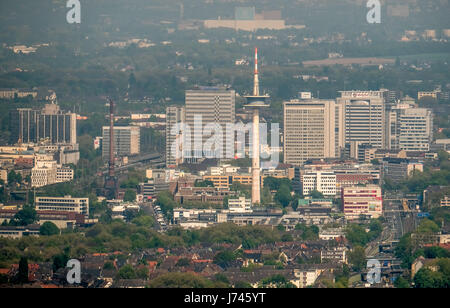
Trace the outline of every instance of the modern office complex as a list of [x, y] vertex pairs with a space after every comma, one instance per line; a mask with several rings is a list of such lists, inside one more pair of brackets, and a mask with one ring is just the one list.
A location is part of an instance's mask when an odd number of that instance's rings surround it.
[[409, 151], [429, 151], [433, 136], [433, 115], [431, 109], [421, 108], [415, 108], [409, 105], [398, 105], [397, 107], [392, 109], [389, 114], [389, 121], [388, 125], [389, 133], [389, 147], [392, 149], [397, 149]]
[[48, 104], [41, 110], [37, 110], [29, 108], [19, 108], [11, 112], [11, 143], [37, 143], [41, 141], [48, 141], [53, 144], [64, 143], [73, 144], [77, 144], [76, 127], [76, 114], [74, 113], [61, 111], [57, 104]]
[[51, 160], [49, 161], [36, 161], [35, 165], [31, 171], [31, 181], [32, 187], [41, 187], [58, 183], [68, 182], [73, 180], [74, 176], [74, 171], [72, 168], [59, 165], [57, 165], [57, 161]]
[[[166, 144], [166, 165], [168, 168], [172, 168], [183, 162], [183, 151], [182, 147], [183, 143], [182, 141], [183, 135], [181, 130], [174, 131], [175, 126], [179, 123], [185, 123], [185, 108], [173, 106], [166, 109], [166, 128], [165, 132]], [[174, 141], [176, 143], [174, 146]]]
[[89, 214], [89, 198], [73, 198], [70, 196], [63, 197], [36, 197], [35, 199], [36, 211], [53, 211], [74, 212], [88, 216]]
[[[123, 156], [129, 156], [136, 155], [140, 153], [140, 127], [136, 126], [114, 126], [114, 151], [118, 157]], [[103, 139], [102, 155], [103, 159], [109, 159], [110, 126], [104, 126], [102, 135]]]
[[307, 100], [293, 100], [284, 103], [284, 162], [293, 165], [299, 166], [309, 159], [318, 159], [335, 157], [339, 155], [338, 140], [337, 129], [335, 100], [330, 100], [309, 99]]
[[[234, 153], [234, 143], [230, 144], [231, 149], [227, 147], [226, 138], [226, 124], [235, 124], [235, 91], [222, 87], [199, 87], [196, 89], [186, 91], [185, 96], [186, 107], [185, 108], [185, 120], [191, 131], [190, 148], [185, 148], [184, 153], [185, 159], [189, 161], [195, 161], [199, 158], [205, 157], [205, 154], [215, 157], [225, 157], [226, 153], [230, 152]], [[217, 141], [221, 144], [221, 148], [217, 148], [213, 145], [208, 153], [203, 153], [203, 146], [207, 140], [211, 138], [213, 134], [203, 133], [206, 125], [213, 126], [219, 124], [223, 134], [223, 141]], [[201, 119], [201, 127], [199, 122], [195, 123], [196, 119]], [[195, 141], [201, 141], [201, 144], [195, 143]], [[189, 142], [189, 140], [184, 141]]]
[[41, 187], [57, 183], [56, 182], [57, 174], [57, 166], [56, 161], [37, 161], [35, 165], [32, 170], [31, 181], [32, 179], [32, 187]]
[[304, 196], [309, 195], [311, 192], [316, 191], [321, 192], [325, 196], [330, 196], [334, 197], [336, 194], [336, 174], [333, 172], [322, 172], [319, 171], [315, 172], [308, 172], [302, 176], [302, 181], [301, 179], [303, 194]]
[[340, 91], [341, 97], [337, 98], [337, 102], [343, 110], [344, 115], [341, 119], [340, 127], [343, 127], [344, 143], [357, 142], [361, 144], [369, 144], [376, 148], [385, 148], [385, 104], [384, 91]]

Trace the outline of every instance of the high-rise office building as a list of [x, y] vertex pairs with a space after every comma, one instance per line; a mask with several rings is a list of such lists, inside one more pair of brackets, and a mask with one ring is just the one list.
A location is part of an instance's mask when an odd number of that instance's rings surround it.
[[340, 126], [344, 128], [343, 132], [345, 143], [358, 142], [361, 144], [369, 144], [376, 148], [384, 148], [386, 142], [385, 137], [386, 133], [385, 128], [385, 91], [341, 91], [341, 97], [337, 98], [337, 102], [343, 110], [343, 115]]
[[61, 111], [57, 104], [48, 104], [41, 110], [36, 110], [28, 108], [19, 108], [11, 112], [11, 143], [37, 143], [41, 141], [48, 141], [53, 144], [64, 143], [73, 144], [77, 144], [76, 125], [76, 114], [69, 112], [68, 113]]
[[399, 101], [403, 94], [402, 91], [396, 90], [380, 89], [380, 92], [383, 92], [383, 94], [385, 101], [386, 106], [388, 109], [396, 105], [398, 101]]
[[338, 116], [334, 100], [306, 99], [308, 100], [293, 100], [284, 103], [284, 162], [292, 165], [299, 166], [309, 159], [315, 159], [330, 158], [339, 156], [337, 126], [336, 120]]
[[[175, 126], [180, 123], [185, 123], [185, 108], [173, 106], [174, 107], [166, 107], [166, 129], [165, 133], [166, 143], [166, 167], [170, 168], [174, 167], [183, 162], [183, 151], [182, 146], [183, 144], [182, 139], [183, 137], [182, 130], [175, 130]], [[173, 142], [177, 142], [175, 146]]]
[[[185, 160], [192, 161], [196, 161], [196, 159], [205, 157], [205, 154], [210, 155], [216, 158], [225, 157], [229, 151], [234, 153], [234, 143], [230, 145], [232, 149], [227, 148], [226, 135], [226, 124], [235, 124], [235, 99], [236, 95], [235, 91], [222, 87], [200, 87], [193, 90], [187, 90], [185, 100], [186, 104], [185, 109], [185, 122], [190, 127], [191, 135], [190, 150], [184, 150]], [[208, 153], [203, 153], [203, 146], [207, 140], [211, 138], [211, 135], [203, 134], [203, 130], [206, 125], [219, 124], [223, 133], [223, 139], [220, 143], [222, 148], [216, 148], [213, 145]], [[194, 122], [196, 117], [201, 117], [202, 124], [200, 129], [195, 129], [199, 124]], [[198, 148], [194, 142], [196, 140], [202, 141], [201, 148]], [[189, 142], [189, 140], [184, 141]]]
[[389, 112], [388, 134], [389, 136], [389, 148], [410, 151], [429, 151], [433, 136], [433, 115], [431, 109], [421, 108], [416, 108], [410, 105], [399, 104]]
[[[136, 155], [140, 153], [140, 127], [136, 126], [114, 126], [114, 152], [116, 153], [116, 157], [125, 156], [129, 156]], [[103, 139], [102, 156], [104, 160], [109, 159], [110, 130], [110, 126], [104, 126], [102, 135]]]

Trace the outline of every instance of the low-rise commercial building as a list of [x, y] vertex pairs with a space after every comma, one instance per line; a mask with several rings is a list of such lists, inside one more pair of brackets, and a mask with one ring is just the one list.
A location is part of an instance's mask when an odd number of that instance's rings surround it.
[[[37, 220], [37, 224], [41, 225], [46, 222], [51, 222], [56, 225], [60, 229], [64, 229], [68, 228], [71, 229], [77, 225], [83, 225], [89, 222], [91, 222], [86, 219], [85, 215], [74, 212], [59, 211], [43, 210], [37, 210], [36, 213]], [[0, 224], [6, 221], [7, 223], [13, 219], [19, 210], [17, 209], [0, 209]]]
[[399, 182], [412, 175], [414, 171], [423, 172], [423, 163], [413, 160], [398, 158], [384, 158], [382, 164], [382, 173], [385, 179], [388, 179], [394, 182]]
[[450, 196], [443, 196], [445, 197], [441, 199], [440, 204], [441, 208], [443, 206], [450, 206]]
[[70, 196], [63, 197], [36, 197], [35, 200], [36, 211], [54, 211], [73, 212], [81, 214], [88, 216], [89, 214], [89, 198], [74, 198]]
[[231, 196], [236, 196], [237, 192], [232, 191], [225, 189], [220, 189], [213, 187], [180, 187], [178, 191], [174, 196], [174, 200], [182, 204], [185, 202], [199, 202], [215, 204], [223, 204], [224, 197]]
[[342, 263], [346, 264], [347, 262], [347, 251], [348, 249], [344, 246], [338, 246], [340, 247], [336, 247], [324, 249], [321, 250], [321, 261], [323, 264], [324, 260], [332, 261], [338, 263]]
[[156, 178], [151, 178], [153, 179], [149, 179], [146, 183], [141, 183], [140, 186], [140, 194], [142, 194], [145, 201], [148, 201], [153, 200], [157, 197], [159, 193], [169, 190], [169, 183], [164, 180], [166, 179]]
[[36, 165], [32, 168], [31, 173], [32, 187], [41, 187], [57, 183], [68, 182], [74, 179], [74, 170], [68, 167], [58, 166], [55, 160], [36, 160]]
[[14, 239], [19, 239], [25, 236], [39, 236], [40, 234], [40, 226], [38, 225], [30, 225], [28, 226], [0, 226], [0, 237], [4, 237]]
[[301, 181], [302, 183], [303, 195], [309, 195], [313, 191], [317, 191], [321, 192], [325, 196], [336, 196], [336, 175], [332, 172], [324, 172], [318, 171], [316, 172], [309, 172], [303, 175]]
[[356, 186], [343, 188], [341, 197], [342, 199], [342, 209], [344, 213], [346, 219], [352, 220], [353, 219], [357, 219], [361, 216], [368, 216], [372, 218], [377, 218], [382, 215], [382, 196], [381, 187], [374, 185], [368, 185], [364, 187], [360, 187]]
[[238, 198], [232, 198], [228, 199], [228, 208], [230, 212], [251, 212], [251, 199], [247, 199], [246, 197], [240, 197]]

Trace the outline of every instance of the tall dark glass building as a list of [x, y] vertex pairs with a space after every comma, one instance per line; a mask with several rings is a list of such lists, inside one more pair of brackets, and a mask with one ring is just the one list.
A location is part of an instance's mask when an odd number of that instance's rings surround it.
[[60, 110], [59, 106], [55, 104], [48, 104], [41, 110], [37, 110], [29, 108], [19, 108], [11, 112], [10, 127], [11, 134], [10, 143], [37, 143], [43, 141], [47, 141], [53, 144], [63, 143], [76, 144], [76, 113], [66, 113]]

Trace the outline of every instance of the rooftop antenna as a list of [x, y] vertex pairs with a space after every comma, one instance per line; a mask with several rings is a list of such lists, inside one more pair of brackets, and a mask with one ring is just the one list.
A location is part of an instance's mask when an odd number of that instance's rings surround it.
[[255, 96], [259, 96], [259, 80], [258, 63], [258, 50], [256, 46], [255, 49], [255, 60], [254, 69], [255, 67], [254, 76], [254, 88], [253, 95]]

